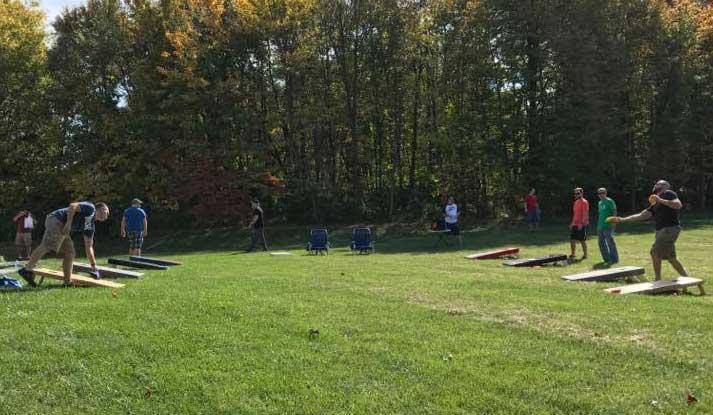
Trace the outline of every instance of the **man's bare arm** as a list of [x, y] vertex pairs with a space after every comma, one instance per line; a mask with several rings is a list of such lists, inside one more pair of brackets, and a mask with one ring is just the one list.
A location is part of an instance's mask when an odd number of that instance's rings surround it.
[[682, 207], [682, 203], [679, 198], [673, 199], [674, 200], [669, 200], [663, 199], [657, 196], [657, 203], [659, 203], [663, 205], [671, 208], [675, 210], [680, 210]]
[[94, 250], [93, 245], [93, 237], [90, 237], [84, 236], [84, 240], [85, 250], [87, 257], [88, 260], [92, 268], [92, 269], [96, 271], [96, 259]]
[[652, 213], [647, 210], [645, 210], [637, 214], [626, 217], [621, 218], [619, 222], [622, 223], [627, 222], [631, 222], [644, 221], [649, 219], [652, 217]]
[[65, 234], [69, 234], [71, 232], [71, 228], [74, 216], [80, 209], [79, 203], [74, 202], [76, 203], [71, 203], [68, 208], [68, 212], [67, 221], [64, 227], [64, 232]]

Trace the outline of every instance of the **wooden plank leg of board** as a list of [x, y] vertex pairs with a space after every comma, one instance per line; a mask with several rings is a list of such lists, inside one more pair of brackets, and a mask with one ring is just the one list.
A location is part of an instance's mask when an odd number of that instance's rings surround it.
[[[91, 286], [95, 286], [109, 288], [122, 288], [126, 285], [110, 281], [98, 280], [78, 275], [72, 274], [70, 278], [70, 282], [75, 285]], [[41, 276], [40, 285], [45, 277], [54, 279], [64, 281], [64, 276], [63, 272], [44, 268], [35, 268], [31, 270], [34, 274]]]

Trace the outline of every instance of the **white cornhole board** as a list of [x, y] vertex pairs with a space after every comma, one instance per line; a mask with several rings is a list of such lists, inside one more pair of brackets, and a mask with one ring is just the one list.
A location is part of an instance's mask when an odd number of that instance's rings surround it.
[[271, 256], [289, 256], [293, 255], [289, 252], [283, 251], [279, 251], [275, 252], [271, 252], [270, 255]]
[[613, 294], [624, 294], [641, 293], [652, 294], [676, 291], [685, 288], [695, 286], [699, 288], [701, 295], [706, 295], [703, 286], [704, 281], [702, 279], [687, 277], [680, 277], [673, 280], [662, 280], [628, 285], [605, 289], [604, 291]]
[[569, 281], [611, 281], [624, 279], [644, 274], [644, 268], [632, 266], [625, 266], [616, 268], [606, 269], [576, 274], [563, 276], [560, 278]]

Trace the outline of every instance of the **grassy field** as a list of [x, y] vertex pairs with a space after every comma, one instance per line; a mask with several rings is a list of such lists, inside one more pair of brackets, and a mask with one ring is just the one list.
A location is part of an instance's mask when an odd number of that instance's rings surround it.
[[[125, 289], [59, 288], [53, 281], [38, 289], [0, 293], [0, 307], [4, 321], [0, 328], [0, 414], [570, 414], [713, 414], [713, 298], [693, 295], [613, 296], [601, 291], [615, 284], [561, 282], [560, 276], [590, 269], [600, 260], [595, 239], [590, 240], [590, 259], [570, 266], [517, 269], [503, 267], [500, 261], [467, 261], [462, 255], [483, 249], [517, 244], [525, 255], [568, 253], [567, 228], [554, 226], [535, 232], [495, 229], [465, 235], [466, 250], [433, 250], [434, 236], [379, 233], [376, 255], [359, 256], [348, 254], [346, 233], [336, 233], [330, 255], [312, 258], [303, 251], [305, 228], [284, 228], [267, 234], [278, 241], [273, 248], [292, 250], [293, 256], [275, 258], [263, 253], [239, 254], [239, 242], [230, 230], [177, 234], [147, 243], [155, 255], [183, 260], [184, 265], [167, 271], [149, 271], [143, 280], [127, 280]], [[707, 280], [713, 271], [713, 222], [688, 221], [679, 243], [679, 256], [693, 275]], [[643, 265], [651, 277], [648, 250], [653, 237], [652, 225], [623, 227], [617, 239], [623, 265]], [[688, 392], [699, 400], [695, 405], [687, 405]], [[110, 253], [99, 240], [99, 254]], [[670, 266], [664, 266], [667, 277], [673, 275]]]

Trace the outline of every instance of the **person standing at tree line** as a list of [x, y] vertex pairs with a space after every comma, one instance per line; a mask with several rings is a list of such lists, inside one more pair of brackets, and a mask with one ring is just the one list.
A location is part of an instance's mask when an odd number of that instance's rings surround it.
[[24, 260], [29, 259], [32, 251], [32, 232], [35, 226], [35, 220], [29, 209], [25, 209], [18, 212], [12, 220], [16, 227], [16, 232], [15, 243], [17, 250], [17, 260]]
[[450, 234], [456, 236], [459, 244], [459, 248], [463, 249], [462, 248], [463, 244], [458, 224], [459, 212], [453, 196], [448, 196], [447, 203], [444, 209], [444, 218], [446, 229], [450, 231]]
[[253, 218], [248, 226], [251, 231], [251, 245], [245, 252], [252, 252], [255, 248], [256, 244], [261, 240], [264, 252], [268, 250], [264, 232], [264, 213], [260, 205], [259, 200], [255, 199], [251, 203]]
[[526, 196], [524, 200], [524, 206], [526, 218], [526, 221], [530, 230], [534, 230], [538, 228], [538, 226], [540, 219], [540, 210], [536, 193], [536, 189], [532, 188]]
[[141, 251], [144, 239], [147, 235], [147, 216], [145, 212], [141, 207], [143, 202], [135, 197], [131, 202], [131, 206], [125, 210], [122, 218], [121, 229], [121, 238], [128, 238], [129, 244], [129, 255], [136, 256], [141, 256]]
[[95, 205], [89, 202], [75, 202], [64, 208], [55, 210], [47, 216], [45, 223], [45, 230], [41, 244], [32, 254], [25, 267], [18, 270], [18, 274], [32, 286], [36, 286], [32, 270], [40, 259], [51, 250], [63, 254], [63, 263], [64, 285], [70, 285], [75, 255], [75, 251], [71, 233], [83, 233], [85, 251], [91, 267], [90, 275], [96, 279], [101, 278], [96, 266], [96, 259], [93, 245], [96, 225], [96, 221], [105, 221], [109, 216], [109, 206], [101, 202]]
[[570, 260], [574, 260], [576, 256], [576, 246], [578, 241], [581, 244], [583, 253], [582, 260], [587, 259], [587, 246], [586, 242], [587, 236], [587, 229], [589, 222], [589, 206], [588, 202], [584, 197], [584, 193], [582, 187], [576, 187], [574, 191], [573, 216], [570, 225], [570, 241], [571, 251]]
[[616, 204], [611, 198], [607, 196], [607, 189], [602, 187], [597, 190], [597, 194], [599, 198], [598, 207], [598, 219], [597, 223], [598, 239], [599, 248], [604, 262], [608, 264], [615, 264], [619, 262], [619, 257], [617, 247], [614, 238], [614, 224], [607, 223], [606, 218], [613, 216], [617, 216], [617, 209]]

